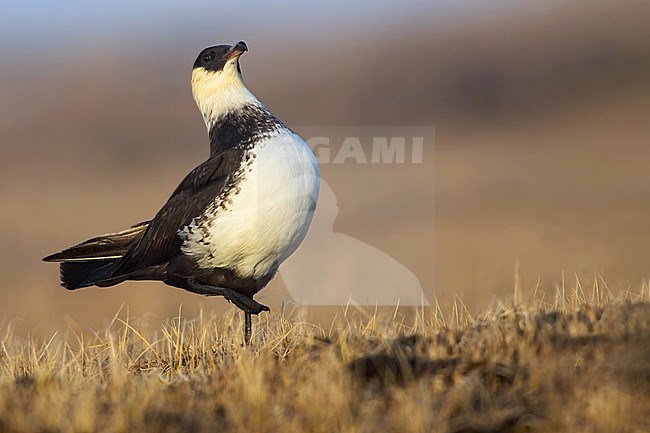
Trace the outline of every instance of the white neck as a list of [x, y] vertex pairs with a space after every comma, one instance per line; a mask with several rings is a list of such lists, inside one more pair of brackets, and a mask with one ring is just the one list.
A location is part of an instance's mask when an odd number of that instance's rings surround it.
[[193, 96], [198, 107], [202, 114], [205, 123], [209, 131], [214, 123], [220, 116], [241, 106], [248, 104], [261, 105], [259, 101], [246, 87], [237, 68], [237, 62], [234, 60], [225, 65], [222, 71], [210, 71], [203, 68], [195, 68], [192, 72], [192, 90]]

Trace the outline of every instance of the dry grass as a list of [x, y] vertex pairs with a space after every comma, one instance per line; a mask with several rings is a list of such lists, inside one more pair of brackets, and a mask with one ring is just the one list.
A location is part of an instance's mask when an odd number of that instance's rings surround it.
[[91, 335], [55, 335], [50, 340], [22, 339], [12, 334], [12, 326], [4, 326], [0, 350], [0, 432], [116, 431], [367, 432], [383, 431], [418, 432], [570, 431], [575, 432], [646, 432], [650, 423], [650, 307], [645, 287], [641, 295], [611, 298], [596, 285], [589, 301], [578, 287], [569, 295], [558, 292], [553, 305], [545, 304], [539, 293], [529, 307], [498, 305], [477, 318], [470, 318], [459, 300], [449, 318], [434, 310], [419, 315], [410, 326], [392, 316], [343, 314], [341, 324], [326, 330], [288, 315], [262, 316], [252, 346], [243, 348], [239, 314], [217, 320], [214, 316], [175, 320], [156, 328], [118, 314], [108, 328]]

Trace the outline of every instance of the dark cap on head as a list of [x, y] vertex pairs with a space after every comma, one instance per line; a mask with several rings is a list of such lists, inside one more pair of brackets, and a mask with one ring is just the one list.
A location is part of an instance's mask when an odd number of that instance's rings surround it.
[[200, 53], [195, 62], [193, 68], [197, 68], [201, 67], [211, 71], [218, 71], [222, 70], [226, 63], [234, 58], [241, 56], [245, 52], [249, 50], [245, 42], [241, 41], [234, 46], [226, 45], [219, 45], [206, 48]]

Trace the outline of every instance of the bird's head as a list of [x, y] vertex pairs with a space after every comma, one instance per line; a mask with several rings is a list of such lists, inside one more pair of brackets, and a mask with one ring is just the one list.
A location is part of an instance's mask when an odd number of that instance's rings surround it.
[[242, 79], [239, 58], [248, 48], [245, 42], [241, 41], [233, 46], [229, 45], [221, 45], [205, 48], [199, 55], [194, 64], [192, 74], [192, 93], [208, 127], [221, 115], [239, 106], [257, 101], [250, 91], [246, 88]]

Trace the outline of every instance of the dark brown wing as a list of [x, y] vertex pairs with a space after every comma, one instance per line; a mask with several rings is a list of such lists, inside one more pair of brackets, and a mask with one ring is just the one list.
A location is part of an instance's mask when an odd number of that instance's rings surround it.
[[123, 258], [121, 263], [113, 274], [114, 276], [125, 275], [134, 271], [165, 262], [179, 254], [182, 242], [178, 234], [179, 230], [190, 224], [193, 219], [202, 215], [211, 202], [222, 193], [229, 183], [233, 181], [232, 175], [239, 169], [243, 155], [243, 150], [237, 149], [230, 149], [209, 159], [190, 172], [177, 188], [167, 202], [149, 224], [148, 228], [138, 243], [133, 246]]

